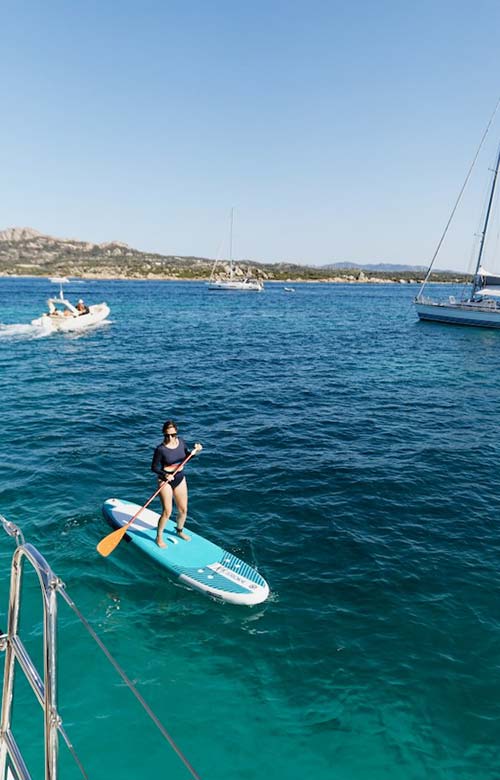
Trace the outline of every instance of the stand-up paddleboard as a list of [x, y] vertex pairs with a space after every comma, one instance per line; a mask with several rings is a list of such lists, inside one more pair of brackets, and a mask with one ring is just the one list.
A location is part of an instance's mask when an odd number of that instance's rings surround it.
[[[268, 584], [258, 572], [247, 564], [217, 545], [188, 529], [185, 530], [192, 539], [188, 542], [178, 537], [175, 531], [175, 525], [170, 519], [162, 536], [168, 547], [160, 548], [155, 541], [159, 514], [145, 508], [127, 531], [125, 538], [146, 554], [156, 563], [187, 585], [215, 598], [235, 604], [252, 605], [265, 601], [269, 594]], [[102, 510], [106, 520], [114, 528], [123, 527], [141, 507], [137, 504], [113, 498], [104, 502]]]

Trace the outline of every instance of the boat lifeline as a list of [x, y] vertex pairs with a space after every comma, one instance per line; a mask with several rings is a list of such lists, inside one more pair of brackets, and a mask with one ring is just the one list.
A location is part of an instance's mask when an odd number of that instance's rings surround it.
[[[11, 565], [9, 604], [3, 615], [8, 627], [0, 632], [0, 651], [5, 654], [0, 721], [0, 780], [30, 780], [37, 777], [53, 780], [68, 776], [68, 757], [59, 755], [61, 737], [76, 764], [70, 777], [89, 777], [63, 722], [58, 706], [59, 648], [65, 653], [74, 652], [74, 633], [70, 638], [58, 623], [58, 603], [61, 598], [74, 613], [90, 636], [106, 656], [124, 683], [182, 762], [193, 780], [201, 779], [157, 716], [70, 597], [63, 582], [52, 570], [49, 564], [36, 547], [26, 542], [20, 529], [0, 514], [0, 526], [16, 543]], [[29, 571], [31, 591], [31, 575], [35, 572], [41, 591], [40, 608], [43, 604], [42, 636], [35, 663], [29, 652], [33, 645], [24, 645], [21, 633], [22, 602], [27, 598], [27, 586], [23, 587], [25, 568], [28, 564], [33, 571]], [[102, 729], [104, 714], [92, 710], [80, 712], [82, 724], [95, 723], [95, 730]], [[31, 702], [27, 701], [25, 691], [31, 689], [34, 701], [38, 701], [43, 711], [40, 726], [35, 728]], [[29, 758], [37, 772], [32, 774], [25, 759], [27, 747], [33, 753], [33, 744], [40, 747], [37, 765], [34, 755]], [[90, 691], [96, 685], [88, 669], [79, 665], [78, 676], [87, 674], [86, 684]], [[69, 727], [78, 738], [79, 730], [72, 716]], [[25, 677], [20, 686], [18, 679], [21, 674]], [[45, 661], [41, 666], [38, 662], [39, 657]]]
[[479, 247], [474, 274], [472, 280], [467, 286], [472, 285], [469, 291], [464, 290], [462, 298], [458, 300], [455, 296], [450, 296], [444, 301], [435, 300], [424, 296], [423, 292], [431, 273], [432, 265], [436, 257], [445, 234], [446, 230], [439, 244], [424, 281], [414, 302], [418, 316], [421, 320], [425, 320], [449, 324], [474, 326], [500, 329], [500, 276], [491, 273], [482, 265], [485, 246], [491, 215], [500, 164], [500, 148], [493, 173], [483, 227], [480, 237]]
[[75, 307], [64, 297], [61, 283], [59, 296], [47, 299], [48, 312], [43, 313], [40, 317], [32, 320], [31, 324], [42, 329], [47, 333], [56, 332], [68, 332], [81, 331], [98, 324], [108, 317], [110, 310], [106, 303], [102, 303], [86, 306], [81, 299]]
[[264, 290], [263, 282], [250, 276], [239, 276], [234, 266], [232, 255], [233, 221], [233, 215], [234, 209], [231, 209], [230, 218], [229, 253], [230, 257], [229, 262], [229, 272], [221, 276], [217, 275], [216, 268], [219, 260], [215, 261], [208, 286], [208, 290], [237, 291], [247, 291], [260, 292]]

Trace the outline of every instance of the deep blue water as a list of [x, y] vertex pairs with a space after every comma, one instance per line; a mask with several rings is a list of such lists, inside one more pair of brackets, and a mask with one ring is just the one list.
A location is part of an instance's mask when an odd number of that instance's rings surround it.
[[[415, 286], [295, 284], [295, 294], [269, 284], [263, 294], [209, 293], [201, 283], [90, 281], [69, 285], [68, 296], [111, 305], [110, 324], [84, 334], [35, 338], [32, 330], [15, 326], [38, 316], [53, 287], [42, 279], [0, 279], [0, 348], [1, 436], [0, 445], [0, 513], [20, 526], [65, 582], [67, 589], [203, 778], [256, 780], [267, 775], [280, 780], [423, 780], [490, 779], [499, 777], [500, 621], [499, 441], [500, 333], [417, 322], [412, 306]], [[254, 609], [217, 604], [172, 582], [123, 544], [106, 560], [96, 554], [95, 545], [108, 530], [99, 512], [103, 500], [113, 495], [143, 503], [155, 489], [149, 464], [165, 418], [174, 417], [186, 442], [202, 441], [205, 451], [187, 467], [190, 496], [189, 525], [257, 567], [271, 585], [272, 597]], [[65, 604], [60, 608], [60, 707], [67, 730], [92, 778], [184, 778], [189, 776]], [[36, 749], [42, 713], [19, 681], [18, 732], [37, 778]], [[27, 576], [22, 621], [26, 645], [40, 653], [40, 600], [33, 576]], [[0, 537], [0, 619], [4, 626], [12, 539]], [[68, 763], [65, 778], [79, 775]]]

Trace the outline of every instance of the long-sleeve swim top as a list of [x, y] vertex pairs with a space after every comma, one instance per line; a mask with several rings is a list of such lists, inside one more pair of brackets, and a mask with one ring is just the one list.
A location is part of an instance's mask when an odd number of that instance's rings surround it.
[[178, 446], [174, 448], [166, 447], [164, 443], [159, 444], [155, 449], [151, 466], [151, 470], [156, 473], [159, 477], [164, 477], [165, 473], [165, 469], [172, 471], [172, 467], [178, 466], [190, 452], [182, 438], [178, 437]]

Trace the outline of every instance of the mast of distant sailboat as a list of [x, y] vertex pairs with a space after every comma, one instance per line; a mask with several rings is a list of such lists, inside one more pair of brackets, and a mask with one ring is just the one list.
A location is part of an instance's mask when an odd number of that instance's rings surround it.
[[234, 209], [232, 206], [230, 213], [230, 226], [229, 247], [230, 269], [230, 280], [233, 281], [233, 223]]

